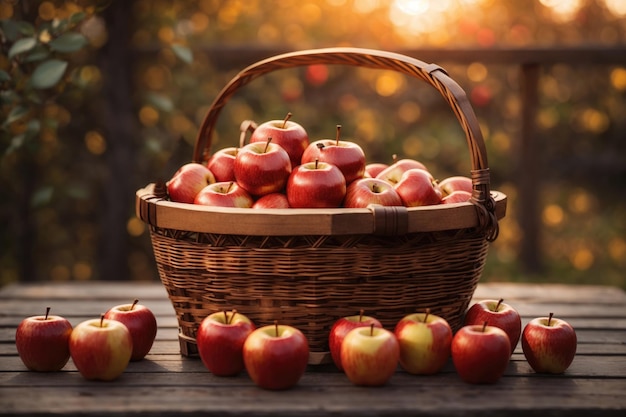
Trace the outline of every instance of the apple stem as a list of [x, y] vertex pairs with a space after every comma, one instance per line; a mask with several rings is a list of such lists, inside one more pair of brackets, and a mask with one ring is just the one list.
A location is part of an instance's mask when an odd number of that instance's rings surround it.
[[374, 326], [375, 328], [374, 323], [373, 323], [371, 324], [370, 325], [370, 336], [373, 336]]
[[315, 164], [314, 168], [317, 170], [318, 168], [319, 160], [317, 157], [315, 160]]
[[360, 309], [359, 318], [359, 322], [362, 322], [362, 320], [364, 313], [364, 309]]
[[103, 324], [103, 322], [105, 318], [105, 314], [103, 313], [101, 313], [100, 318], [100, 327], [104, 327]]
[[272, 140], [272, 137], [268, 137], [265, 148], [264, 147], [264, 152], [262, 153], [267, 153], [267, 151]]
[[488, 323], [486, 320], [483, 324], [482, 331], [484, 333], [488, 324]]
[[550, 312], [549, 315], [548, 319], [547, 326], [550, 326], [551, 325], [551, 321], [553, 317], [554, 313], [552, 312]]
[[44, 320], [47, 320], [48, 318], [49, 313], [51, 309], [51, 307], [46, 307], [46, 311], [45, 315]]
[[134, 299], [134, 300], [130, 308], [131, 312], [132, 311], [139, 301], [138, 299]]
[[396, 162], [397, 162], [397, 154], [393, 154], [392, 157], [392, 164]]
[[231, 190], [232, 186], [234, 185], [234, 181], [231, 181], [228, 186], [226, 190], [226, 193], [224, 194], [228, 194]]
[[428, 317], [429, 316], [431, 311], [430, 308], [428, 308], [425, 310], [424, 323], [428, 322], [427, 321]]
[[494, 311], [496, 312], [498, 311], [501, 304], [504, 300], [501, 298], [499, 299]]
[[292, 113], [290, 112], [289, 111], [284, 119], [284, 120], [282, 128], [285, 129], [288, 121], [292, 116]]
[[340, 138], [341, 125], [338, 124], [336, 127], [336, 144], [338, 147]]
[[276, 337], [280, 336], [279, 335], [278, 325], [278, 321], [276, 320], [274, 320], [275, 332]]
[[231, 314], [230, 319], [227, 320], [227, 324], [231, 324], [233, 319], [235, 318], [233, 317], [237, 314], [237, 310], [235, 309], [234, 308], [231, 312]]

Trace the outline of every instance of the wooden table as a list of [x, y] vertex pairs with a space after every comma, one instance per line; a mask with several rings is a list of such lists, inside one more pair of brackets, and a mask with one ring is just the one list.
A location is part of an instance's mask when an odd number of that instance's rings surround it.
[[[199, 359], [182, 357], [179, 349], [176, 318], [164, 288], [159, 283], [88, 282], [84, 283], [20, 285], [7, 286], [0, 291], [0, 415], [35, 416], [51, 415], [80, 416], [116, 415], [167, 416], [350, 416], [402, 416], [411, 415], [434, 416], [499, 415], [512, 416], [532, 414], [543, 416], [624, 416], [626, 409], [626, 294], [618, 288], [547, 285], [503, 284], [480, 284], [474, 299], [502, 297], [521, 312], [524, 324], [534, 317], [554, 312], [556, 316], [567, 319], [575, 328], [579, 339], [577, 356], [565, 375], [549, 376], [535, 374], [524, 359], [520, 344], [513, 355], [505, 376], [494, 385], [470, 385], [461, 381], [450, 362], [441, 374], [426, 377], [410, 375], [399, 369], [386, 386], [378, 388], [356, 387], [330, 365], [310, 368], [296, 387], [288, 391], [272, 392], [257, 388], [245, 373], [236, 377], [222, 378], [214, 376], [205, 369]], [[74, 326], [85, 319], [97, 317], [110, 306], [129, 302], [136, 297], [156, 313], [159, 326], [156, 342], [145, 360], [130, 363], [125, 373], [116, 382], [94, 382], [84, 380], [70, 361], [61, 372], [39, 373], [28, 371], [20, 361], [14, 344], [15, 328], [25, 316], [44, 314], [46, 306], [51, 306], [54, 314], [65, 316]]]

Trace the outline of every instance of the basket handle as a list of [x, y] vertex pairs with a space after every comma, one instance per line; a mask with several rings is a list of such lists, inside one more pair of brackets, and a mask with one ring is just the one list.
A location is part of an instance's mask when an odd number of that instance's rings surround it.
[[495, 215], [495, 202], [490, 194], [490, 178], [485, 145], [477, 119], [464, 91], [454, 80], [449, 77], [444, 69], [435, 64], [429, 64], [401, 54], [370, 49], [339, 47], [298, 51], [274, 56], [257, 62], [240, 71], [221, 91], [211, 105], [201, 125], [197, 137], [193, 157], [194, 162], [205, 162], [210, 155], [211, 137], [222, 108], [237, 90], [259, 77], [273, 71], [295, 67], [319, 64], [356, 66], [377, 69], [394, 70], [421, 79], [437, 89], [452, 109], [465, 133], [471, 159], [473, 190], [471, 201], [477, 205], [481, 226], [485, 229], [487, 240], [492, 241], [497, 237], [498, 231], [497, 219]]

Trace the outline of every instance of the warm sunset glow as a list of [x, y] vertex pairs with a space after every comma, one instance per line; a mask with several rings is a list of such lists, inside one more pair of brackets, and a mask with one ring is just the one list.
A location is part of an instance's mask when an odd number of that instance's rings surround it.
[[582, 0], [539, 0], [541, 4], [550, 9], [551, 12], [554, 16], [555, 20], [565, 22], [572, 20], [576, 15], [582, 6]]
[[613, 14], [619, 17], [621, 17], [626, 16], [626, 1], [622, 0], [602, 0], [607, 9]]

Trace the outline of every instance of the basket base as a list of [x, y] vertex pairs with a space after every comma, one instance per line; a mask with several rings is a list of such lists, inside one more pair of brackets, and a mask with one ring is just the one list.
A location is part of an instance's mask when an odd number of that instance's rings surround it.
[[[180, 351], [182, 356], [189, 357], [199, 357], [196, 340], [192, 338], [181, 333], [179, 333], [179, 337]], [[309, 355], [308, 365], [323, 365], [332, 363], [332, 358], [329, 352], [310, 352]]]

